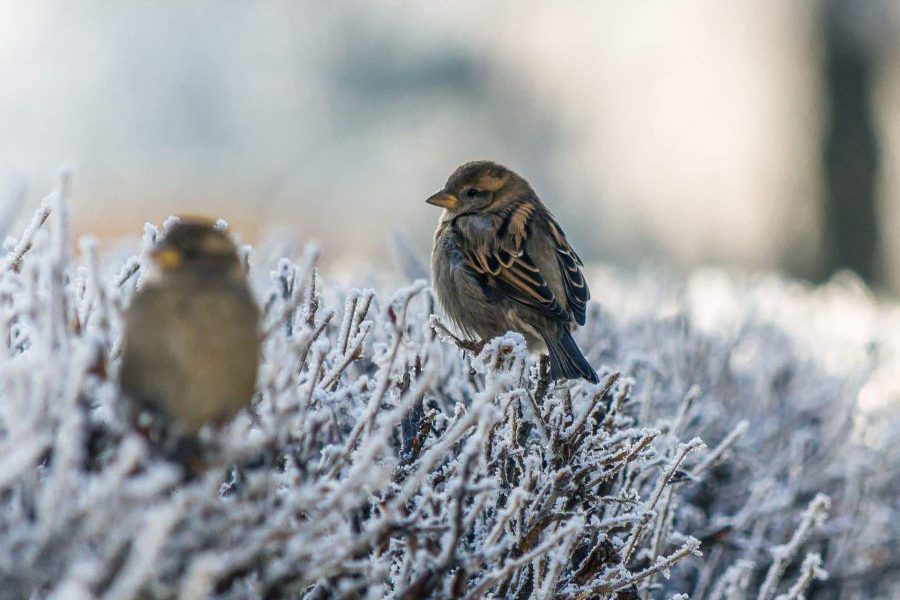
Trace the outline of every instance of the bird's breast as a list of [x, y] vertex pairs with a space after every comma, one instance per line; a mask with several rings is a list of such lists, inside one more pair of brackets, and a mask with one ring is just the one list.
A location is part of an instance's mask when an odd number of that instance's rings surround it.
[[451, 225], [442, 223], [436, 232], [433, 250], [433, 266], [443, 268], [447, 266], [461, 266], [464, 262], [464, 255], [458, 234]]

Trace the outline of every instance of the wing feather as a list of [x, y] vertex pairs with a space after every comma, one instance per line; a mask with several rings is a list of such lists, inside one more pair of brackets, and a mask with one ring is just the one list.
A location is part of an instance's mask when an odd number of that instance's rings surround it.
[[[525, 245], [529, 225], [536, 211], [534, 203], [521, 202], [512, 206], [502, 215], [496, 235], [481, 244], [470, 244], [465, 256], [467, 266], [483, 285], [501, 292], [509, 298], [550, 319], [566, 322], [571, 321], [571, 315], [562, 305], [548, 284], [540, 269], [528, 254]], [[566, 282], [570, 276], [566, 274]]]
[[551, 218], [549, 222], [551, 234], [557, 251], [557, 258], [561, 268], [569, 307], [579, 325], [584, 325], [586, 318], [586, 307], [590, 297], [590, 292], [582, 271], [583, 264], [580, 258], [568, 242], [558, 224]]

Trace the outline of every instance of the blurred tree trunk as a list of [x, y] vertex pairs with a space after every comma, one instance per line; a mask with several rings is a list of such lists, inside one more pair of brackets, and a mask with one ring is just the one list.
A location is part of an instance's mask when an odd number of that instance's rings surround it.
[[822, 9], [824, 40], [824, 90], [828, 117], [824, 153], [825, 181], [824, 191], [825, 227], [823, 242], [826, 276], [841, 268], [851, 268], [871, 284], [879, 284], [881, 274], [878, 214], [875, 192], [875, 180], [879, 159], [879, 147], [873, 123], [870, 98], [875, 60], [874, 38], [879, 26], [873, 22], [871, 11], [881, 12], [876, 5], [882, 4], [856, 0], [823, 0]]

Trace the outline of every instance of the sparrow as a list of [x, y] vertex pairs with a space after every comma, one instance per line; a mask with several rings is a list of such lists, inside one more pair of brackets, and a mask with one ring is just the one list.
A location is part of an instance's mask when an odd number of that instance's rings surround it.
[[434, 238], [432, 257], [433, 288], [439, 304], [448, 318], [469, 338], [480, 337], [482, 342], [509, 331], [516, 331], [524, 335], [529, 351], [549, 353], [550, 374], [553, 379], [584, 379], [597, 383], [598, 375], [587, 361], [572, 336], [573, 329], [585, 323], [586, 308], [590, 293], [582, 271], [583, 263], [567, 240], [561, 227], [525, 179], [506, 167], [489, 161], [476, 161], [461, 165], [450, 176], [442, 189], [428, 198], [427, 202], [443, 209]]
[[200, 218], [183, 218], [173, 224], [149, 254], [150, 269], [125, 314], [120, 382], [122, 391], [133, 401], [131, 418], [136, 424], [140, 414], [148, 412], [163, 421], [167, 451], [186, 466], [199, 460], [198, 456], [185, 456], [200, 451], [197, 435], [206, 423], [219, 427], [251, 403], [254, 394], [261, 351], [259, 328], [260, 312], [252, 296], [237, 249], [228, 234], [216, 227], [212, 221]]

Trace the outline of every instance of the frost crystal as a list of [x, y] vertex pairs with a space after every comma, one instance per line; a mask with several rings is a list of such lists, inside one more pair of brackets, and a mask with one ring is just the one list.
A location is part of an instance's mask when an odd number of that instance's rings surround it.
[[[252, 409], [239, 416], [217, 438], [222, 464], [186, 483], [176, 467], [155, 456], [123, 420], [117, 382], [122, 313], [146, 269], [146, 252], [166, 227], [145, 226], [142, 244], [129, 256], [102, 256], [88, 237], [74, 256], [67, 250], [66, 176], [0, 256], [0, 384], [0, 598], [339, 598], [724, 598], [799, 599], [816, 585], [837, 597], [898, 598], [900, 582], [892, 561], [899, 543], [896, 475], [900, 462], [889, 433], [897, 430], [897, 416], [874, 398], [895, 389], [888, 375], [899, 354], [900, 313], [837, 286], [807, 291], [787, 282], [719, 280], [707, 272], [679, 285], [666, 278], [598, 270], [590, 276], [595, 299], [579, 342], [601, 375], [601, 384], [550, 382], [517, 333], [490, 340], [475, 356], [433, 315], [435, 302], [423, 280], [398, 288], [387, 279], [366, 282], [376, 289], [342, 289], [317, 272], [318, 247], [310, 244], [297, 262], [262, 248], [244, 253], [264, 317], [264, 361]], [[729, 291], [738, 324], [710, 326], [711, 315], [693, 313], [703, 290]], [[857, 319], [858, 329], [835, 329], [834, 306]], [[665, 316], [654, 313], [655, 302], [670, 307]]]

